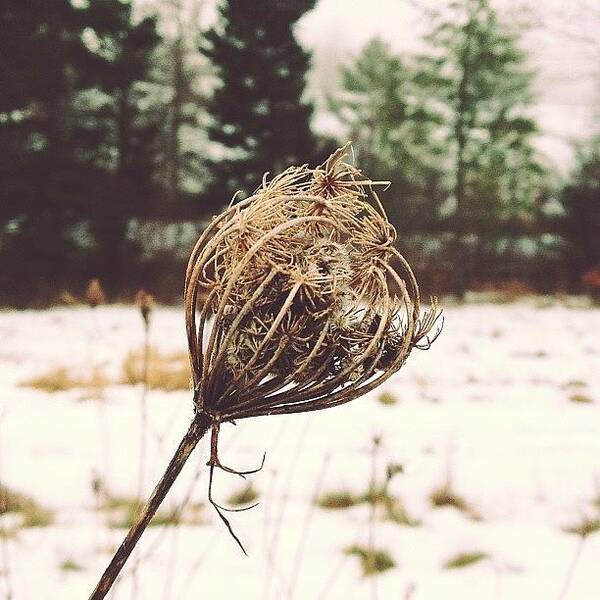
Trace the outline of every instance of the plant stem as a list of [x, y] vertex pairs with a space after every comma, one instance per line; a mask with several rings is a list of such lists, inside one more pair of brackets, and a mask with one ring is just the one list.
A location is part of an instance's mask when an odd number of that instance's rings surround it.
[[377, 600], [378, 594], [376, 577], [377, 573], [375, 562], [375, 528], [377, 505], [376, 491], [377, 481], [377, 455], [380, 443], [380, 438], [376, 435], [373, 439], [371, 458], [371, 473], [369, 495], [370, 511], [368, 545], [368, 561], [371, 572], [371, 596], [373, 600]]
[[567, 595], [568, 590], [577, 564], [581, 555], [584, 545], [587, 536], [580, 536], [579, 540], [577, 545], [572, 559], [565, 577], [561, 591], [559, 596], [559, 600], [563, 600]]
[[268, 570], [266, 580], [266, 588], [263, 596], [268, 599], [271, 591], [271, 584], [275, 581], [276, 567], [275, 557], [281, 531], [283, 526], [286, 507], [290, 496], [290, 492], [298, 463], [298, 461], [302, 454], [301, 450], [311, 423], [311, 418], [307, 416], [302, 430], [301, 430], [295, 450], [291, 460], [290, 467], [287, 472], [282, 491], [280, 509], [275, 522], [275, 530], [272, 536], [269, 548], [267, 552], [267, 558]]
[[[146, 454], [147, 420], [146, 400], [148, 389], [148, 376], [150, 347], [149, 344], [149, 329], [150, 322], [148, 318], [144, 318], [144, 343], [142, 373], [142, 391], [140, 399], [140, 454], [137, 498], [140, 505], [144, 487], [145, 468], [146, 462], [145, 458]], [[132, 596], [133, 600], [137, 600], [138, 594], [138, 571], [140, 560], [138, 556], [133, 568], [133, 583]]]
[[142, 534], [156, 512], [171, 487], [181, 471], [185, 463], [199, 441], [209, 429], [211, 422], [207, 415], [200, 413], [196, 415], [178, 447], [161, 479], [144, 507], [100, 579], [96, 587], [90, 596], [89, 600], [103, 600], [110, 590], [131, 553], [137, 544]]
[[[14, 597], [12, 589], [12, 584], [10, 564], [10, 550], [8, 537], [8, 532], [4, 532], [0, 525], [1, 555], [2, 553], [2, 572], [5, 583], [5, 600], [12, 600]], [[0, 443], [0, 507], [3, 503], [8, 507], [8, 487], [2, 485], [1, 470], [2, 472], [2, 446]], [[0, 413], [0, 427], [7, 411], [4, 408]], [[2, 496], [5, 496], [4, 502]]]
[[147, 418], [146, 401], [149, 385], [148, 378], [150, 350], [149, 339], [149, 322], [145, 322], [142, 374], [142, 393], [140, 399], [140, 427], [141, 431], [140, 440], [140, 460], [138, 480], [138, 498], [143, 493], [145, 469], [145, 465], [147, 426]]
[[296, 589], [296, 584], [298, 580], [304, 550], [309, 531], [310, 525], [314, 511], [317, 505], [317, 501], [321, 492], [322, 485], [330, 457], [327, 454], [324, 459], [320, 474], [319, 474], [313, 495], [309, 504], [302, 527], [302, 531], [293, 563], [293, 569], [290, 580], [288, 595], [289, 600], [293, 600]]

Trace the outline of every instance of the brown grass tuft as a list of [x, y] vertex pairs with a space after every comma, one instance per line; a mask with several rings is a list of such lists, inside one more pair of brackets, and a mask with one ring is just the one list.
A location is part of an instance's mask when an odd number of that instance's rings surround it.
[[451, 558], [444, 563], [444, 567], [447, 569], [452, 569], [463, 568], [489, 558], [489, 554], [482, 552], [467, 552], [465, 553], [460, 553]]
[[44, 507], [33, 498], [23, 493], [12, 491], [0, 483], [0, 516], [9, 513], [16, 513], [21, 515], [23, 519], [22, 527], [45, 527], [51, 525], [54, 519], [53, 511]]
[[468, 503], [466, 499], [454, 491], [451, 484], [447, 482], [431, 492], [430, 497], [431, 504], [435, 507], [439, 508], [444, 507], [453, 507], [464, 513], [470, 518], [474, 520], [481, 520], [481, 517], [477, 511]]
[[387, 491], [387, 487], [377, 486], [368, 490], [364, 494], [356, 495], [347, 490], [339, 490], [326, 493], [316, 499], [316, 505], [323, 509], [334, 510], [338, 510], [350, 508], [360, 505], [369, 503], [381, 506], [383, 510], [383, 518], [394, 523], [411, 527], [416, 527], [420, 525], [420, 521], [409, 516], [405, 508], [400, 499], [394, 497]]
[[379, 403], [385, 406], [389, 406], [394, 405], [397, 403], [397, 398], [393, 393], [389, 392], [382, 392], [381, 394], [380, 392], [378, 399]]
[[563, 529], [565, 532], [577, 535], [583, 538], [587, 537], [599, 531], [600, 531], [600, 518], [594, 517], [583, 517], [579, 522]]
[[393, 523], [409, 527], [418, 527], [421, 525], [421, 521], [410, 516], [402, 502], [398, 499], [390, 499], [384, 504], [385, 508], [385, 518]]
[[91, 308], [94, 308], [101, 304], [106, 303], [106, 298], [100, 281], [96, 278], [89, 281], [85, 294], [85, 299], [88, 304]]
[[[148, 368], [148, 387], [152, 389], [159, 389], [164, 391], [189, 390], [191, 378], [188, 355], [184, 352], [162, 353], [154, 348], [150, 348]], [[128, 352], [123, 362], [121, 382], [128, 385], [143, 383], [143, 367], [144, 355], [143, 350]]]
[[60, 293], [59, 298], [60, 302], [65, 305], [70, 306], [74, 306], [78, 304], [78, 300], [72, 293], [67, 290], [65, 290]]
[[585, 404], [589, 404], [593, 403], [593, 401], [591, 397], [586, 394], [582, 393], [574, 393], [569, 396], [569, 401], [576, 403]]
[[84, 389], [92, 391], [99, 395], [103, 392], [106, 386], [111, 382], [100, 368], [94, 367], [89, 375], [75, 375], [69, 371], [66, 367], [54, 367], [42, 374], [23, 381], [19, 385], [23, 387], [28, 387], [51, 393], [67, 391], [74, 389]]
[[[143, 506], [143, 502], [136, 497], [118, 496], [109, 495], [105, 499], [101, 507], [110, 512], [109, 527], [116, 529], [121, 529], [130, 528], [135, 522]], [[191, 503], [182, 510], [175, 508], [171, 508], [158, 511], [149, 523], [149, 527], [154, 527], [184, 524], [189, 525], [199, 525], [204, 524], [203, 513], [203, 504]]]
[[78, 572], [84, 569], [82, 565], [73, 559], [65, 559], [59, 564], [59, 569], [64, 572]]
[[259, 498], [259, 493], [250, 482], [240, 490], [234, 493], [230, 496], [228, 500], [228, 504], [232, 506], [241, 506], [253, 503]]
[[354, 495], [352, 492], [345, 490], [340, 490], [338, 491], [328, 492], [319, 497], [316, 501], [317, 506], [324, 509], [333, 509], [331, 510], [343, 509], [353, 507], [363, 502], [362, 498]]
[[362, 570], [364, 576], [372, 576], [393, 568], [396, 564], [389, 552], [383, 549], [372, 549], [358, 545], [353, 545], [345, 550], [346, 554], [356, 556], [360, 558]]

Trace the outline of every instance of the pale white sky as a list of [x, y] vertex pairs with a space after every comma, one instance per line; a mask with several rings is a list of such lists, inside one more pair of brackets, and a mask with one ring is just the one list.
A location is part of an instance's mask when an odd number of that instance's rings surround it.
[[[534, 111], [543, 134], [538, 139], [537, 146], [549, 164], [564, 173], [569, 167], [573, 156], [571, 142], [588, 136], [593, 127], [598, 128], [597, 118], [600, 106], [600, 41], [594, 46], [592, 38], [600, 39], [600, 1], [596, 0], [596, 9], [584, 0], [577, 6], [579, 0], [496, 0], [497, 7], [508, 18], [525, 18], [533, 25], [523, 40], [523, 44], [530, 52], [530, 64], [536, 72], [535, 89], [537, 100]], [[400, 52], [415, 52], [422, 47], [421, 35], [430, 28], [426, 15], [418, 8], [426, 2], [414, 0], [319, 0], [315, 10], [305, 16], [299, 24], [298, 35], [303, 43], [314, 50], [315, 73], [311, 82], [313, 88], [326, 88], [332, 83], [331, 73], [337, 60], [346, 60], [375, 35], [389, 42], [392, 48]], [[428, 6], [442, 6], [446, 3], [428, 0]]]
[[[530, 61], [537, 74], [535, 85], [537, 99], [534, 112], [542, 131], [537, 146], [549, 165], [564, 173], [568, 170], [573, 155], [571, 143], [589, 136], [593, 130], [599, 131], [598, 116], [600, 112], [600, 40], [600, 0], [492, 0], [506, 19], [526, 19], [532, 26], [523, 39], [524, 47], [530, 51]], [[298, 24], [297, 35], [301, 42], [313, 51], [313, 69], [309, 82], [309, 93], [315, 97], [335, 86], [335, 73], [340, 62], [350, 60], [372, 37], [379, 36], [399, 52], [415, 52], [422, 46], [421, 35], [430, 28], [421, 6], [444, 7], [446, 0], [319, 0], [314, 10], [306, 14]], [[216, 0], [188, 0], [202, 3], [202, 23], [207, 24], [214, 20]], [[327, 129], [332, 121], [321, 113], [315, 121], [316, 128]], [[167, 0], [138, 0], [140, 5], [166, 5]]]

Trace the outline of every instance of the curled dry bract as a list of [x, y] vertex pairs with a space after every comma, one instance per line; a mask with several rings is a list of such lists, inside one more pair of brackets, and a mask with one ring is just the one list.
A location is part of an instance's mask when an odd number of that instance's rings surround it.
[[428, 347], [439, 316], [434, 298], [431, 308], [421, 316], [418, 286], [409, 265], [394, 247], [396, 233], [373, 190], [374, 182], [365, 179], [357, 169], [344, 162], [347, 146], [335, 152], [321, 168], [293, 167], [262, 185], [252, 197], [231, 206], [211, 222], [199, 240], [191, 256], [186, 274], [185, 303], [187, 329], [197, 411], [208, 414], [216, 423], [255, 416], [311, 411], [343, 404], [371, 390], [399, 370], [414, 347]]

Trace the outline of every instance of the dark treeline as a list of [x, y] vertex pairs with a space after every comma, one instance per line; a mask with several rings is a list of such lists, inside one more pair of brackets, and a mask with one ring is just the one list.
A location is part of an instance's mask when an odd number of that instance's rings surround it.
[[217, 23], [207, 31], [198, 26], [202, 1], [162, 0], [160, 15], [134, 13], [132, 3], [122, 0], [30, 0], [7, 0], [0, 9], [0, 303], [31, 305], [55, 300], [63, 288], [78, 292], [92, 276], [101, 278], [113, 298], [124, 297], [144, 285], [166, 301], [177, 297], [187, 252], [201, 225], [239, 190], [251, 194], [267, 170], [273, 174], [292, 163], [318, 164], [335, 145], [353, 139], [359, 166], [374, 179], [393, 181], [391, 189], [382, 193], [398, 231], [400, 249], [410, 256], [429, 290], [458, 292], [517, 280], [537, 290], [580, 290], [600, 265], [600, 140], [583, 145], [570, 181], [562, 183], [540, 163], [532, 143], [538, 129], [531, 116], [533, 73], [529, 72], [516, 29], [502, 22], [487, 0], [455, 1], [434, 19], [427, 38], [428, 54], [398, 57], [382, 42], [374, 39], [351, 63], [341, 67], [338, 90], [328, 97], [327, 108], [339, 121], [339, 140], [322, 139], [310, 130], [313, 107], [304, 90], [311, 57], [294, 39], [294, 26], [316, 1], [227, 0], [220, 3]]

